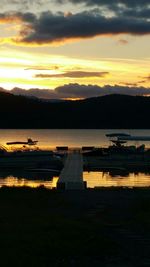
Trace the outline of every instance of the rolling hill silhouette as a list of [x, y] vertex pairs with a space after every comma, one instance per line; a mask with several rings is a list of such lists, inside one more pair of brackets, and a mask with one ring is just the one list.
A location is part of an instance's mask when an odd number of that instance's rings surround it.
[[150, 98], [141, 96], [115, 95], [108, 95], [100, 97], [96, 97], [77, 101], [49, 102], [45, 102], [38, 99], [21, 96], [16, 96], [9, 93], [0, 92], [0, 112], [1, 116], [0, 123], [0, 128], [12, 128], [16, 129], [23, 128], [54, 128], [58, 129], [73, 128], [101, 129], [106, 128], [120, 128], [125, 129], [129, 128], [133, 129], [140, 128], [150, 129], [150, 122], [149, 118], [150, 110]]

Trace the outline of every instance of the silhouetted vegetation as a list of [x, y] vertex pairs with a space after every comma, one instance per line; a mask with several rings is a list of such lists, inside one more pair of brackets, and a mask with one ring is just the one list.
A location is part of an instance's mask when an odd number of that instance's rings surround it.
[[121, 95], [110, 95], [77, 101], [68, 101], [52, 103], [32, 98], [28, 98], [23, 96], [17, 96], [7, 93], [0, 92], [0, 109], [1, 119], [0, 128], [74, 128], [96, 128], [100, 129], [105, 128], [150, 128], [150, 120], [148, 120], [148, 116], [150, 113], [150, 97]]

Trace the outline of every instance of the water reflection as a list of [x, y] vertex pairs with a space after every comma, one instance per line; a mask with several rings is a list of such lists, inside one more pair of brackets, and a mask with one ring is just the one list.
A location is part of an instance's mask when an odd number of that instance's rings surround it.
[[0, 187], [5, 186], [13, 187], [14, 186], [18, 187], [25, 186], [31, 187], [34, 188], [41, 186], [43, 186], [49, 189], [51, 189], [56, 188], [57, 184], [58, 178], [57, 176], [53, 176], [47, 173], [33, 173], [29, 172], [17, 173], [9, 174], [12, 172], [2, 172], [4, 173], [0, 173]]
[[[139, 173], [133, 172], [127, 173], [127, 171], [124, 175], [119, 173], [119, 171], [97, 171], [93, 172], [84, 172], [83, 175], [84, 181], [88, 182], [87, 183], [87, 188], [106, 187], [114, 186], [117, 187], [145, 187], [150, 186], [150, 173]], [[58, 176], [49, 176], [43, 173], [38, 174], [26, 173], [28, 172], [15, 175], [16, 174], [11, 175], [7, 173], [1, 173], [0, 176], [0, 187], [5, 186], [16, 186], [18, 187], [23, 186], [36, 187], [43, 186], [49, 189], [57, 188]]]
[[[84, 181], [88, 182], [87, 183], [87, 188], [105, 187], [109, 187], [113, 186], [118, 187], [146, 187], [150, 186], [150, 172], [127, 172], [127, 171], [123, 173], [118, 170], [115, 170], [111, 171], [98, 171], [84, 172], [83, 175]], [[24, 186], [28, 186], [34, 188], [41, 186], [43, 186], [49, 189], [52, 189], [57, 187], [57, 183], [59, 178], [58, 176], [52, 176], [51, 174], [47, 173], [40, 173], [24, 172], [20, 173], [16, 172], [15, 173], [10, 171], [11, 172], [6, 172], [0, 173], [0, 187], [5, 186], [15, 186], [19, 187]]]
[[150, 186], [150, 173], [146, 173], [138, 172], [140, 173], [134, 172], [127, 172], [124, 174], [122, 174], [116, 171], [115, 172], [109, 171], [107, 172], [97, 171], [95, 172], [84, 172], [84, 181], [88, 182], [87, 183], [87, 187], [89, 188], [102, 187], [109, 187], [113, 186], [118, 187], [146, 187]]

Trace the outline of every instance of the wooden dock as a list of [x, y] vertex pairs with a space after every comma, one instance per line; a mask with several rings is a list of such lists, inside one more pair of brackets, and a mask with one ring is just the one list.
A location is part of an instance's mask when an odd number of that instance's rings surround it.
[[57, 189], [76, 190], [82, 190], [85, 188], [85, 184], [83, 181], [83, 161], [82, 154], [79, 152], [81, 151], [74, 151], [70, 153], [68, 153], [63, 170], [61, 171], [57, 185]]

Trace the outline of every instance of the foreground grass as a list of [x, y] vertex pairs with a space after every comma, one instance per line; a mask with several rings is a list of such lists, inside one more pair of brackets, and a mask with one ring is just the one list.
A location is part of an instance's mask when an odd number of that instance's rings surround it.
[[34, 266], [38, 267], [53, 266], [139, 266], [150, 266], [150, 257], [149, 253], [150, 243], [150, 189], [108, 189], [65, 192], [57, 191], [52, 191], [42, 188], [37, 189], [21, 188], [0, 188], [0, 236], [1, 266]]

